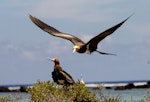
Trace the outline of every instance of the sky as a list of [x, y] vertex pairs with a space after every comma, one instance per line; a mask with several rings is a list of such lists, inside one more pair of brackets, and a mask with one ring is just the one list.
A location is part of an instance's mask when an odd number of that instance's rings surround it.
[[[150, 76], [150, 54], [149, 56], [150, 48], [150, 12], [149, 14], [150, 6], [150, 0], [139, 0], [141, 1], [133, 0], [98, 0], [63, 0], [59, 1], [55, 0], [38, 0], [34, 1], [28, 0], [1, 0], [0, 3], [0, 30], [0, 85], [11, 84], [29, 84], [36, 83], [37, 80], [44, 81], [48, 80], [53, 81], [51, 77], [51, 73], [54, 67], [54, 63], [48, 60], [47, 61], [47, 57], [54, 58], [56, 57], [59, 58], [62, 68], [72, 76], [75, 81], [79, 80], [81, 73], [85, 82], [104, 81], [144, 80], [149, 80]], [[98, 44], [98, 50], [110, 53], [118, 54], [114, 56], [102, 55], [95, 52], [90, 55], [76, 53], [72, 53], [73, 48], [73, 44], [66, 40], [56, 37], [50, 35], [40, 29], [34, 24], [33, 24], [29, 18], [29, 14], [36, 17], [50, 25], [65, 33], [71, 34], [80, 38], [86, 42], [96, 35], [113, 26], [119, 23], [131, 15], [133, 16], [125, 22], [120, 28], [111, 35], [106, 38]]]

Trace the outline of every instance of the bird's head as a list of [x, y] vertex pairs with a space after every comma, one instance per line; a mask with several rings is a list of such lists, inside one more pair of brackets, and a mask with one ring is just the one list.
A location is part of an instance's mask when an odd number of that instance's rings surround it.
[[57, 58], [51, 58], [53, 59], [49, 58], [47, 59], [50, 60], [54, 62], [55, 64], [59, 64], [59, 59]]
[[80, 48], [80, 46], [75, 45], [73, 48], [73, 54], [75, 52], [79, 52]]

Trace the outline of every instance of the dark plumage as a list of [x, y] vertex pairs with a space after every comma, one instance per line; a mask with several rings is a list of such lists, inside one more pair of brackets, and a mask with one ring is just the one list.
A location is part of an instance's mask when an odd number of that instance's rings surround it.
[[80, 39], [72, 35], [61, 32], [60, 31], [56, 29], [51, 26], [48, 25], [35, 17], [34, 17], [30, 15], [29, 16], [30, 18], [34, 24], [35, 24], [43, 30], [48, 33], [54, 36], [59, 37], [66, 39], [70, 41], [74, 44], [74, 45], [73, 49], [74, 48], [73, 52], [84, 53], [90, 54], [91, 53], [94, 51], [101, 53], [99, 54], [111, 55], [115, 55], [113, 54], [102, 52], [97, 50], [97, 46], [100, 41], [101, 41], [106, 37], [111, 34], [121, 26], [129, 17], [128, 18], [124, 20], [120, 23], [108, 29], [94, 37], [86, 43], [85, 43]]
[[54, 59], [47, 58], [50, 60], [54, 62], [55, 63], [53, 72], [52, 73], [52, 77], [54, 81], [55, 82], [60, 85], [70, 85], [75, 83], [72, 77], [70, 76], [72, 75], [70, 75], [61, 68], [60, 63], [58, 58], [52, 58]]

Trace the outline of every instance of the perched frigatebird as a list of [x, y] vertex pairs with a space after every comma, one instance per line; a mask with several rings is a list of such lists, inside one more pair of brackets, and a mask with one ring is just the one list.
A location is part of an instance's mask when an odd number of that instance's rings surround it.
[[91, 39], [86, 43], [85, 43], [80, 39], [72, 35], [64, 33], [56, 29], [49, 25], [48, 25], [42, 21], [38, 19], [37, 18], [30, 15], [29, 16], [32, 22], [38, 26], [40, 28], [51, 35], [62, 38], [66, 39], [72, 42], [74, 45], [73, 50], [74, 48], [73, 52], [84, 53], [89, 54], [95, 51], [100, 53], [101, 54], [110, 55], [114, 55], [116, 54], [112, 54], [103, 52], [97, 50], [97, 46], [100, 41], [101, 41], [106, 37], [111, 34], [119, 28], [126, 20], [130, 18], [130, 16], [126, 19], [124, 20], [120, 23], [110, 28], [99, 34]]
[[50, 60], [54, 62], [55, 63], [53, 73], [52, 71], [52, 75], [53, 81], [60, 85], [70, 85], [75, 83], [75, 82], [71, 76], [72, 75], [70, 75], [65, 71], [61, 68], [60, 63], [58, 58], [52, 58], [54, 59], [48, 58]]

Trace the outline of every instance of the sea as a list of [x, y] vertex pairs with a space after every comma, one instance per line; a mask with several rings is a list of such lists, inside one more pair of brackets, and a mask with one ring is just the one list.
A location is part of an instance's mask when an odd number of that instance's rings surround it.
[[[122, 101], [120, 102], [150, 102], [150, 101], [149, 101], [146, 101], [148, 97], [149, 99], [150, 100], [150, 88], [137, 88], [122, 90], [115, 90], [112, 88], [109, 89], [103, 88], [102, 87], [101, 91], [104, 95], [105, 97], [114, 98], [118, 98]], [[87, 82], [86, 85], [91, 91], [94, 91], [98, 93], [99, 89], [98, 89], [94, 86], [98, 85], [111, 86], [111, 87], [117, 85], [123, 85], [127, 83], [127, 84], [130, 83], [136, 83], [138, 85], [146, 84], [144, 83], [149, 81], [147, 80], [141, 80], [139, 81], [120, 81], [104, 82]], [[22, 92], [0, 92], [0, 97], [3, 96], [10, 96], [14, 101], [15, 102], [29, 102], [31, 101], [31, 97], [28, 93]], [[13, 85], [13, 88], [14, 86], [18, 87], [18, 85]], [[10, 85], [11, 86], [12, 88], [12, 85]], [[7, 86], [9, 86], [8, 84]], [[25, 86], [27, 86], [26, 84]]]

